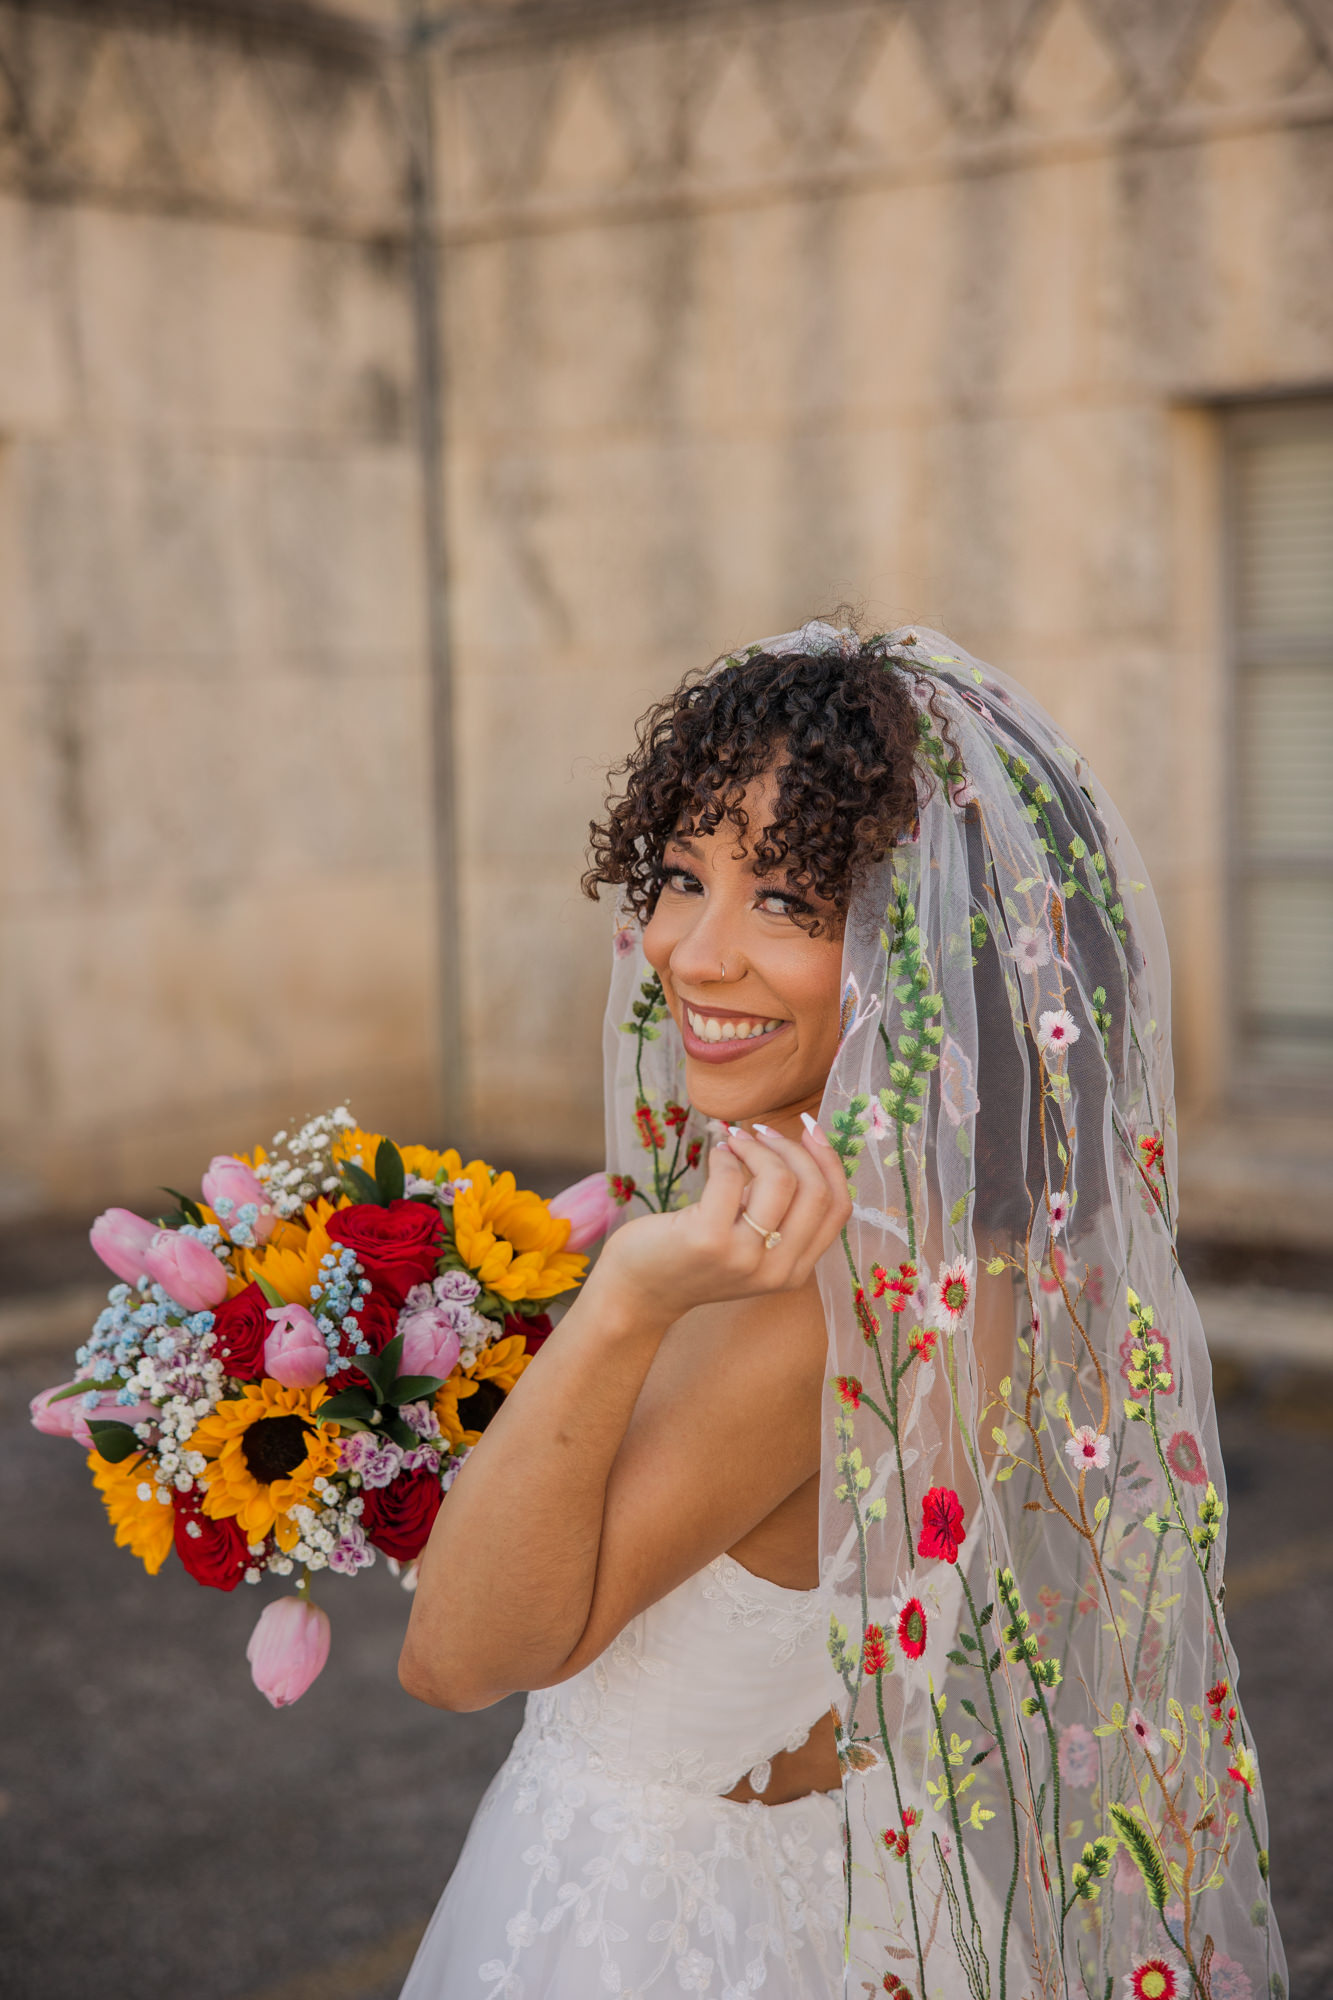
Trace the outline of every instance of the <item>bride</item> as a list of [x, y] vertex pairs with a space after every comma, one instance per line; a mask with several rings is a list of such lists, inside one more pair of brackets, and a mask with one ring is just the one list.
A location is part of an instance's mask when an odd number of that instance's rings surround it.
[[595, 1994], [1001, 2000], [1074, 1993], [1131, 2000], [1272, 2000], [1286, 1991], [1282, 1951], [1269, 1909], [1264, 1808], [1220, 1608], [1224, 1492], [1201, 1327], [1174, 1256], [1174, 1154], [1164, 944], [1133, 848], [1084, 762], [1022, 690], [932, 633], [858, 634], [817, 623], [727, 657], [650, 712], [594, 845], [587, 885], [621, 892], [607, 1033], [608, 1174], [625, 1211], [581, 1294], [468, 1458], [424, 1555], [400, 1672], [411, 1694], [465, 1711], [529, 1689], [525, 1724], [482, 1806], [404, 1989], [404, 2000], [582, 2000]]

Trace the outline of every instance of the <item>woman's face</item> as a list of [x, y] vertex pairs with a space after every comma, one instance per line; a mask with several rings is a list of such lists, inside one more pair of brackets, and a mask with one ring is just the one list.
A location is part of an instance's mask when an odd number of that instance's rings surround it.
[[750, 830], [746, 837], [725, 820], [716, 832], [674, 838], [665, 849], [662, 891], [643, 936], [646, 956], [662, 980], [666, 1000], [685, 1044], [688, 1096], [699, 1113], [731, 1123], [757, 1119], [794, 1121], [802, 1111], [816, 1112], [838, 1043], [842, 944], [840, 923], [813, 938], [792, 916], [828, 910], [817, 898], [791, 890], [785, 874], [757, 870], [750, 853], [750, 840], [771, 821], [775, 787], [770, 776], [753, 780], [742, 799]]

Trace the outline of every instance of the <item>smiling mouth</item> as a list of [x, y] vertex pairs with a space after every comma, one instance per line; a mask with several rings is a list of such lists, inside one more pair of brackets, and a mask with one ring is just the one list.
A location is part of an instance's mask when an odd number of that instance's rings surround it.
[[766, 1017], [726, 1016], [707, 1014], [685, 1005], [684, 1010], [690, 1029], [699, 1040], [710, 1044], [759, 1041], [776, 1032], [786, 1025], [784, 1020]]

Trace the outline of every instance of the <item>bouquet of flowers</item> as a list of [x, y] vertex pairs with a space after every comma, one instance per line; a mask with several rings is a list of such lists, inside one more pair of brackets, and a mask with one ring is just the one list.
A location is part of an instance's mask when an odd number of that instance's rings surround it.
[[168, 1190], [177, 1208], [155, 1222], [113, 1208], [92, 1225], [91, 1243], [119, 1280], [76, 1359], [76, 1378], [33, 1399], [34, 1424], [82, 1443], [119, 1544], [128, 1547], [155, 1575], [173, 1549], [196, 1582], [223, 1590], [298, 1573], [297, 1593], [268, 1604], [247, 1650], [255, 1683], [276, 1708], [297, 1700], [324, 1667], [330, 1621], [310, 1600], [310, 1577], [322, 1569], [353, 1575], [382, 1555], [410, 1581], [444, 1495], [471, 1449], [552, 1327], [546, 1305], [579, 1284], [588, 1259], [578, 1252], [605, 1232], [615, 1207], [599, 1174], [549, 1203], [483, 1162], [363, 1132], [342, 1107], [246, 1156], [215, 1156], [196, 1199]]

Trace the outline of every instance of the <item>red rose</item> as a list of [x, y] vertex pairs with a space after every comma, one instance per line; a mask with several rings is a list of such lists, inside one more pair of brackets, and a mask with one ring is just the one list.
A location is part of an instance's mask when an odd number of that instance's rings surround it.
[[504, 1324], [504, 1334], [509, 1337], [516, 1334], [524, 1337], [526, 1353], [531, 1355], [536, 1353], [553, 1331], [553, 1324], [550, 1315], [545, 1313], [526, 1317], [516, 1314], [507, 1315]]
[[326, 1226], [331, 1240], [350, 1249], [371, 1281], [395, 1306], [401, 1306], [413, 1285], [427, 1281], [435, 1275], [444, 1231], [444, 1221], [435, 1205], [400, 1198], [385, 1206], [354, 1204], [331, 1215]]
[[214, 1316], [214, 1351], [229, 1375], [247, 1381], [263, 1376], [264, 1344], [271, 1327], [267, 1317], [267, 1302], [258, 1283], [253, 1281], [241, 1292], [219, 1305]]
[[213, 1520], [203, 1513], [199, 1493], [194, 1490], [187, 1493], [173, 1492], [174, 1543], [177, 1554], [190, 1575], [200, 1584], [230, 1592], [237, 1586], [250, 1562], [246, 1537], [234, 1518]]
[[429, 1470], [400, 1473], [387, 1487], [364, 1490], [361, 1524], [368, 1539], [382, 1553], [403, 1562], [414, 1560], [424, 1547], [441, 1504], [442, 1494], [437, 1474]]

